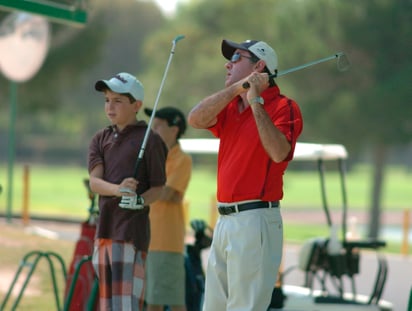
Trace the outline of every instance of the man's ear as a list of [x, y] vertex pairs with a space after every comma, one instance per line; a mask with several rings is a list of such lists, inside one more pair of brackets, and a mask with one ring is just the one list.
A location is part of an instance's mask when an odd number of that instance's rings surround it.
[[266, 66], [266, 65], [265, 61], [261, 60], [259, 60], [256, 64], [255, 66], [257, 71], [258, 70], [259, 72], [263, 72]]

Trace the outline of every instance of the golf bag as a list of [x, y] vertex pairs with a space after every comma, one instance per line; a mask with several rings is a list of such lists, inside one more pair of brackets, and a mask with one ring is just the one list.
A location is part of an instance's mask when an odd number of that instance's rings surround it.
[[[96, 226], [95, 222], [97, 215], [97, 211], [95, 207], [95, 196], [91, 191], [89, 187], [89, 182], [85, 178], [84, 183], [88, 190], [91, 203], [89, 210], [89, 218], [81, 224], [81, 229], [80, 236], [76, 244], [71, 264], [68, 273], [66, 283], [65, 296], [66, 306], [65, 311], [89, 311], [88, 301], [92, 293], [92, 290], [95, 279], [95, 272], [91, 260], [83, 260], [92, 256], [94, 245], [94, 238], [96, 230]], [[97, 303], [96, 303], [92, 310], [97, 310]], [[75, 288], [70, 292], [72, 285]], [[70, 298], [70, 302], [66, 300]], [[73, 281], [75, 284], [71, 285]]]
[[210, 247], [212, 240], [212, 229], [206, 225], [205, 221], [199, 220], [194, 220], [190, 223], [195, 235], [195, 241], [193, 245], [186, 245], [185, 263], [186, 279], [186, 305], [187, 311], [200, 311], [202, 308], [205, 283], [205, 276], [202, 264], [201, 251], [206, 248]]

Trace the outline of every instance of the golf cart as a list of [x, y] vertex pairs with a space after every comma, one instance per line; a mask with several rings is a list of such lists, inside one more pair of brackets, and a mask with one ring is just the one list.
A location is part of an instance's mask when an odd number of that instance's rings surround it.
[[[383, 254], [378, 251], [387, 245], [383, 240], [361, 240], [347, 239], [347, 196], [345, 180], [347, 152], [344, 146], [336, 144], [323, 144], [297, 143], [294, 157], [294, 161], [316, 161], [319, 173], [323, 208], [331, 235], [325, 238], [315, 238], [310, 240], [302, 246], [299, 254], [298, 267], [304, 274], [304, 284], [300, 286], [285, 285], [284, 281], [291, 269], [286, 268], [280, 275], [281, 286], [272, 297], [272, 302], [268, 310], [288, 310], [292, 311], [305, 310], [326, 310], [330, 311], [349, 310], [357, 310], [361, 311], [374, 310], [389, 311], [393, 309], [392, 304], [381, 299], [388, 271], [387, 261]], [[339, 239], [338, 227], [332, 221], [328, 205], [325, 182], [325, 163], [331, 161], [337, 163], [340, 179], [342, 199], [341, 234]], [[371, 293], [369, 296], [357, 294], [356, 277], [360, 272], [360, 254], [362, 250], [376, 251], [377, 259], [377, 268], [375, 280], [371, 282]], [[212, 154], [218, 151], [219, 141], [215, 139], [181, 139], [180, 142], [183, 149], [190, 153]], [[350, 287], [349, 292], [343, 288], [349, 279]]]
[[[283, 284], [288, 273], [294, 268], [283, 271], [280, 276], [284, 298], [283, 308], [271, 308], [270, 310], [383, 310], [392, 310], [392, 304], [381, 299], [388, 271], [387, 261], [383, 254], [378, 251], [386, 245], [386, 241], [365, 239], [359, 240], [347, 239], [347, 216], [348, 212], [346, 187], [345, 180], [347, 152], [344, 146], [335, 144], [324, 145], [320, 144], [298, 143], [295, 152], [294, 161], [313, 161], [317, 163], [320, 180], [322, 203], [328, 226], [331, 232], [330, 236], [310, 239], [300, 249], [297, 267], [304, 273], [304, 282], [302, 286], [290, 286]], [[336, 162], [339, 173], [342, 199], [341, 234], [339, 239], [338, 226], [333, 223], [328, 204], [325, 181], [325, 164], [328, 160]], [[356, 277], [360, 272], [360, 255], [362, 249], [376, 252], [377, 258], [377, 269], [374, 282], [371, 275], [371, 294], [367, 296], [358, 294], [356, 284]], [[349, 281], [350, 291], [344, 291], [345, 281]]]

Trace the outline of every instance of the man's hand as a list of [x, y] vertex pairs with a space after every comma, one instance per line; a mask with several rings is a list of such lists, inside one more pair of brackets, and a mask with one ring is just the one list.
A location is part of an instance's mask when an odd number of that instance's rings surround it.
[[136, 193], [128, 188], [120, 188], [120, 192], [123, 194], [122, 197], [120, 204], [119, 202], [119, 207], [126, 209], [135, 210], [140, 210], [144, 208], [144, 199], [140, 195], [136, 195]]

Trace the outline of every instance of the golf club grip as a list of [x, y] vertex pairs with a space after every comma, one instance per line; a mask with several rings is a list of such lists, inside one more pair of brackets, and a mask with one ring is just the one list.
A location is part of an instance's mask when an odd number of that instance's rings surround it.
[[139, 156], [136, 161], [135, 164], [133, 175], [134, 178], [137, 179], [137, 175], [139, 170], [140, 164], [142, 160], [142, 157]]
[[[271, 87], [275, 85], [275, 83], [274, 78], [278, 75], [276, 74], [272, 74], [274, 75], [269, 75], [269, 87]], [[246, 89], [250, 88], [250, 86], [249, 82], [244, 82], [242, 85], [243, 88]]]

